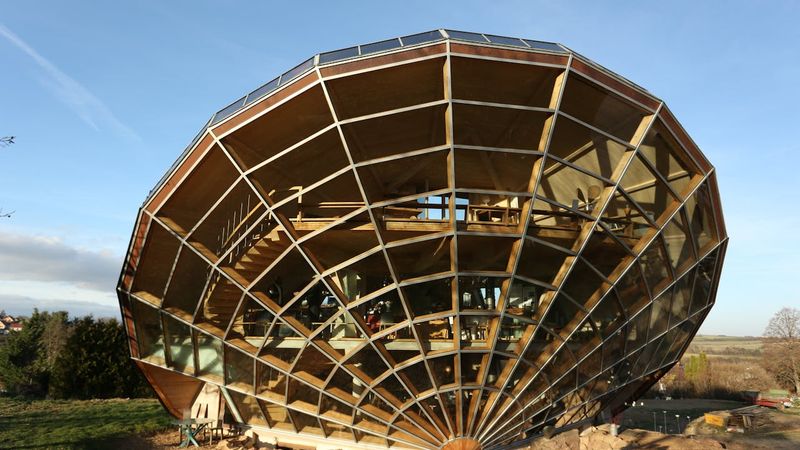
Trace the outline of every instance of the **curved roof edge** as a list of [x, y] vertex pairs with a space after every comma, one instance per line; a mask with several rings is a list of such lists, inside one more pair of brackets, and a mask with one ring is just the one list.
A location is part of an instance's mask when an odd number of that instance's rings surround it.
[[488, 46], [572, 56], [650, 97], [654, 100], [661, 101], [644, 88], [565, 46], [558, 43], [497, 35], [445, 29], [438, 29], [316, 54], [223, 108], [211, 116], [184, 150], [149, 192], [142, 205], [143, 208], [162, 187], [210, 127], [214, 126], [231, 117], [284, 86], [312, 71], [316, 68], [407, 49], [439, 42], [451, 41]]

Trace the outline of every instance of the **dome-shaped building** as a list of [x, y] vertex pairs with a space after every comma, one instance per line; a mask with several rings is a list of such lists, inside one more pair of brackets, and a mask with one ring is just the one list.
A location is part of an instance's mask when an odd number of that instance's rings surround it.
[[140, 210], [118, 288], [132, 356], [171, 413], [224, 417], [287, 445], [350, 448], [494, 448], [537, 434], [547, 425], [561, 428], [619, 412], [677, 362], [712, 305], [727, 241], [714, 170], [661, 100], [634, 84], [558, 44], [449, 30], [439, 30], [318, 54], [216, 113], [145, 201]]

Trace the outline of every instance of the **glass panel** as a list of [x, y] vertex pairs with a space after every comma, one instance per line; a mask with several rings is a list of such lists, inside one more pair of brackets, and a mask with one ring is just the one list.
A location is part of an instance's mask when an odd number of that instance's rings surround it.
[[625, 314], [621, 308], [618, 298], [614, 290], [610, 290], [594, 309], [591, 314], [591, 318], [596, 328], [604, 339], [610, 337], [616, 331], [626, 322], [626, 318]]
[[423, 346], [426, 346], [426, 351], [451, 350], [454, 346], [452, 341], [453, 337], [453, 327], [454, 317], [449, 317], [434, 319], [413, 324]]
[[187, 239], [191, 245], [201, 251], [209, 260], [214, 261], [226, 251], [240, 238], [246, 234], [248, 229], [264, 214], [265, 208], [253, 191], [245, 181], [239, 181], [236, 185], [202, 222], [196, 228]]
[[514, 279], [509, 288], [506, 300], [506, 314], [522, 317], [531, 318], [537, 310], [548, 290], [540, 286], [529, 283], [519, 279]]
[[639, 151], [651, 164], [669, 183], [675, 192], [682, 196], [690, 183], [690, 179], [699, 172], [696, 166], [667, 129], [659, 118], [649, 130], [647, 135], [639, 147]]
[[267, 305], [276, 310], [285, 305], [310, 283], [316, 275], [305, 259], [295, 248], [288, 252], [270, 271], [255, 284], [251, 290], [256, 297]]
[[666, 354], [664, 358], [661, 362], [661, 366], [668, 364], [677, 360], [687, 344], [689, 339], [691, 338], [697, 329], [697, 323], [695, 322], [696, 318], [690, 318], [674, 329], [675, 333], [676, 333], [672, 341], [672, 345], [670, 349]]
[[434, 375], [437, 386], [441, 387], [455, 382], [455, 368], [453, 356], [442, 356], [444, 357], [435, 358], [428, 360], [428, 363], [431, 368], [431, 370]]
[[527, 239], [523, 242], [523, 247], [518, 264], [517, 273], [527, 278], [544, 282], [549, 284], [553, 282], [556, 275], [564, 263], [568, 255], [567, 253], [557, 250], [551, 246], [540, 243], [535, 243]]
[[524, 45], [521, 39], [502, 36], [490, 35], [484, 35], [493, 43], [495, 43], [516, 46], [522, 46]]
[[420, 33], [402, 37], [400, 38], [405, 46], [413, 45], [428, 42], [444, 39], [440, 32], [438, 31], [433, 31]]
[[599, 211], [595, 211], [600, 196], [605, 186], [605, 182], [551, 159], [546, 159], [544, 172], [536, 195], [570, 207], [575, 210], [583, 212], [589, 215], [596, 215]]
[[295, 432], [295, 429], [288, 414], [288, 410], [285, 406], [268, 402], [259, 401], [259, 403], [262, 407], [266, 416], [270, 421], [270, 427], [288, 431]]
[[602, 134], [566, 117], [559, 117], [556, 122], [548, 149], [548, 154], [559, 158], [597, 175], [610, 179], [628, 147]]
[[451, 30], [446, 30], [448, 36], [452, 39], [457, 39], [469, 41], [480, 42], [484, 43], [488, 41], [484, 36], [478, 33], [467, 32]]
[[718, 240], [715, 225], [711, 211], [711, 202], [706, 184], [696, 190], [692, 197], [686, 200], [685, 207], [685, 211], [688, 217], [688, 222], [696, 243], [696, 247], [701, 255], [707, 252]]
[[653, 302], [651, 311], [649, 339], [653, 340], [654, 336], [658, 336], [665, 332], [669, 324], [671, 305], [673, 294], [673, 289], [668, 289]]
[[316, 417], [307, 414], [292, 410], [289, 411], [298, 433], [307, 433], [317, 435], [324, 435], [322, 430]]
[[225, 351], [225, 362], [226, 384], [246, 392], [253, 392], [253, 380], [255, 367], [253, 358], [249, 357], [243, 353], [228, 347]]
[[692, 270], [677, 281], [674, 287], [674, 292], [671, 310], [670, 327], [674, 326], [688, 317], [693, 283], [695, 276], [696, 270]]
[[[261, 116], [239, 129], [234, 133], [223, 138], [222, 142], [241, 166], [246, 170], [270, 158], [303, 140], [333, 123], [333, 119], [321, 87], [316, 86], [300, 94], [296, 97]], [[298, 116], [304, 119], [298, 121]]]
[[[306, 381], [316, 386], [322, 386], [324, 380], [326, 380], [330, 373], [334, 369], [335, 364], [330, 358], [326, 356], [315, 347], [311, 345], [307, 345], [303, 350], [299, 358], [292, 369], [292, 373]], [[315, 396], [313, 402], [308, 402], [316, 405], [316, 398]]]
[[509, 261], [517, 239], [491, 236], [469, 235], [459, 235], [457, 239], [458, 241], [458, 267], [459, 271], [491, 271], [504, 272], [508, 271]]
[[622, 98], [603, 89], [573, 72], [567, 79], [560, 106], [561, 110], [578, 119], [620, 138], [625, 141], [631, 141], [643, 118], [647, 113]]
[[453, 104], [453, 115], [454, 139], [455, 144], [481, 146], [486, 147], [540, 150], [540, 143], [546, 120], [551, 113], [526, 110], [462, 104]]
[[362, 45], [360, 46], [362, 55], [393, 49], [401, 46], [400, 40], [396, 39], [391, 39]]
[[358, 46], [354, 46], [356, 47], [352, 47], [334, 51], [319, 54], [319, 64], [323, 64], [329, 62], [336, 61], [357, 56], [359, 56], [359, 50]]
[[451, 84], [453, 99], [460, 99], [496, 103], [521, 105], [548, 108], [552, 97], [556, 79], [562, 72], [560, 69], [507, 62], [481, 60], [479, 59], [451, 56]]
[[288, 381], [287, 396], [287, 403], [295, 407], [311, 411], [317, 411], [317, 406], [320, 396], [320, 391], [306, 384], [301, 382], [294, 378], [289, 377]]
[[585, 307], [590, 306], [595, 303], [592, 298], [598, 299], [610, 286], [605, 280], [586, 263], [582, 259], [578, 259], [567, 278], [562, 285], [562, 292], [568, 295], [577, 304]]
[[628, 315], [631, 316], [637, 312], [645, 304], [649, 301], [649, 295], [642, 276], [640, 266], [638, 262], [632, 265], [617, 283], [616, 290], [622, 305]]
[[585, 315], [575, 303], [562, 294], [556, 297], [546, 315], [542, 321], [542, 324], [554, 332], [558, 334], [571, 331], [569, 324]]
[[215, 382], [223, 383], [223, 369], [224, 367], [222, 353], [222, 341], [204, 333], [194, 331], [194, 335], [196, 342], [198, 362], [198, 370], [197, 372], [200, 377], [209, 379]]
[[278, 401], [282, 401], [285, 397], [287, 384], [287, 375], [268, 364], [265, 364], [257, 360], [256, 365], [257, 375], [256, 394], [277, 399]]
[[139, 353], [141, 359], [149, 361], [159, 365], [165, 365], [165, 349], [164, 336], [159, 311], [138, 301], [132, 301], [133, 309], [134, 323], [136, 328]]
[[389, 248], [386, 250], [398, 277], [401, 280], [450, 271], [451, 267], [450, 252], [450, 244], [451, 236]]
[[319, 337], [326, 339], [331, 338], [336, 330], [337, 320], [331, 322], [330, 319], [340, 314], [343, 308], [336, 297], [330, 292], [321, 280], [309, 288], [282, 313], [282, 317], [287, 318], [293, 318], [295, 322], [301, 324], [310, 332], [315, 332], [322, 327], [324, 327]]
[[602, 215], [601, 221], [608, 229], [622, 240], [629, 248], [633, 248], [641, 237], [653, 228], [650, 222], [654, 220], [655, 218], [652, 212], [644, 211], [634, 204], [626, 194], [620, 190], [617, 190], [612, 197]]
[[396, 364], [401, 364], [410, 359], [418, 356], [421, 352], [419, 346], [414, 339], [411, 325], [407, 325], [402, 327], [394, 333], [390, 334], [378, 340], [386, 349]]
[[[358, 173], [368, 199], [372, 203], [448, 188], [447, 171], [447, 151], [438, 151], [390, 161], [358, 167]], [[396, 216], [403, 218], [408, 218], [407, 212], [402, 208], [414, 208], [413, 200], [407, 204], [398, 204], [383, 208], [383, 218], [390, 218]]]
[[189, 325], [165, 315], [164, 322], [167, 347], [169, 354], [169, 367], [185, 373], [194, 374], [194, 348], [191, 335], [191, 329]]
[[690, 311], [691, 316], [706, 306], [710, 300], [709, 296], [713, 288], [713, 283], [718, 250], [715, 250], [700, 261], [697, 268]]
[[625, 353], [625, 348], [627, 332], [626, 325], [613, 333], [609, 339], [608, 337], [601, 347], [603, 354], [603, 371], [617, 364], [623, 357]]
[[402, 288], [404, 297], [408, 303], [412, 313], [416, 316], [420, 316], [444, 311], [451, 310], [453, 306], [452, 291], [451, 287], [453, 279], [451, 276], [446, 278], [427, 282], [410, 285]]
[[[206, 280], [208, 280], [211, 270], [209, 266], [202, 258], [189, 248], [183, 247], [172, 275], [163, 304], [164, 309], [187, 320], [191, 320], [204, 289]], [[236, 302], [232, 305], [235, 309]]]
[[406, 384], [414, 387], [418, 393], [422, 393], [431, 389], [433, 386], [425, 366], [424, 362], [420, 361], [400, 371], [401, 379], [406, 379]]
[[525, 192], [530, 191], [529, 185], [531, 181], [534, 164], [539, 157], [531, 154], [491, 151], [455, 149], [455, 179], [457, 188], [466, 188], [516, 192]]
[[228, 243], [233, 247], [220, 263], [222, 270], [241, 282], [243, 286], [249, 285], [268, 267], [285, 252], [291, 243], [289, 238], [283, 227], [269, 214], [259, 219], [252, 229], [247, 230], [243, 239]]
[[406, 152], [433, 147], [445, 144], [445, 117], [446, 105], [438, 105], [341, 125], [348, 147], [355, 162], [359, 162]]
[[497, 323], [492, 321], [494, 316], [482, 315], [470, 315], [461, 315], [459, 318], [460, 339], [462, 348], [471, 348], [486, 347], [489, 343], [487, 340], [491, 330], [490, 323]]
[[[279, 217], [284, 217], [290, 221], [292, 226], [298, 234], [303, 235], [326, 226], [337, 219], [352, 213], [365, 206], [363, 199], [352, 173], [346, 172], [309, 191], [300, 191], [300, 195], [277, 208], [276, 212]], [[352, 218], [355, 222], [369, 223], [365, 215], [361, 218]], [[331, 193], [336, 193], [334, 198]]]
[[250, 425], [268, 425], [259, 404], [255, 397], [237, 392], [229, 389], [227, 391], [231, 399], [232, 399], [244, 422]]
[[375, 380], [389, 368], [374, 348], [368, 344], [348, 359], [345, 364], [347, 368], [357, 373], [362, 373], [366, 375], [365, 381]]
[[277, 88], [279, 81], [280, 77], [277, 77], [258, 88], [247, 95], [246, 106], [258, 100], [263, 96]]
[[158, 223], [152, 221], [137, 267], [127, 267], [126, 271], [136, 269], [131, 292], [137, 296], [154, 304], [158, 305], [162, 297], [180, 246], [180, 241]]
[[597, 347], [600, 343], [601, 339], [598, 333], [594, 327], [591, 319], [589, 317], [578, 326], [567, 341], [567, 346], [577, 359], [581, 359]]
[[490, 354], [482, 353], [461, 353], [460, 357], [461, 371], [461, 385], [480, 384], [482, 380], [477, 379], [481, 368], [484, 364], [488, 364]]
[[270, 327], [274, 318], [273, 314], [257, 301], [248, 295], [245, 298], [242, 306], [237, 313], [236, 317], [233, 322], [228, 338], [240, 338], [244, 339], [257, 349], [260, 346]]
[[380, 394], [396, 407], [399, 407], [411, 399], [411, 396], [395, 375], [390, 375], [382, 380], [379, 384], [374, 387], [374, 390]]
[[650, 289], [651, 295], [658, 295], [672, 280], [671, 272], [669, 270], [667, 259], [661, 238], [657, 237], [641, 255], [640, 258], [645, 279]]
[[633, 201], [637, 203], [651, 219], [651, 220], [660, 224], [664, 222], [662, 215], [676, 207], [675, 199], [665, 184], [652, 173], [641, 160], [641, 156], [637, 155], [630, 164], [621, 180], [620, 185]]
[[[330, 279], [332, 288], [339, 291], [338, 295], [346, 301], [353, 302], [374, 292], [392, 283], [389, 270], [383, 252], [377, 252], [356, 262], [340, 270], [337, 270]], [[366, 310], [362, 310], [361, 313], [366, 313]]]
[[239, 174], [228, 158], [218, 146], [214, 146], [192, 170], [188, 176], [181, 183], [158, 212], [157, 216], [181, 236], [185, 236], [209, 210], [212, 206], [236, 180]]
[[[209, 280], [206, 292], [203, 296], [200, 308], [197, 315], [198, 324], [204, 329], [220, 337], [223, 337], [235, 313], [243, 294], [242, 290], [227, 278], [215, 271]], [[192, 281], [187, 279], [187, 284]]]
[[271, 329], [270, 334], [266, 339], [259, 356], [272, 363], [287, 370], [289, 366], [293, 363], [300, 351], [306, 344], [305, 338], [299, 334], [284, 322], [278, 319]]
[[349, 162], [337, 130], [332, 129], [270, 162], [248, 175], [250, 179], [262, 195], [269, 198], [274, 202], [279, 202], [302, 189], [306, 189], [311, 185], [347, 166]]
[[376, 234], [371, 230], [357, 231], [353, 229], [367, 224], [371, 229], [370, 219], [365, 213], [332, 228], [300, 244], [304, 251], [320, 265], [322, 270], [327, 270], [358, 256], [365, 252], [378, 247], [378, 240]]
[[631, 255], [630, 251], [623, 246], [602, 227], [596, 227], [590, 236], [588, 241], [581, 254], [582, 258], [605, 277], [609, 278], [614, 271]]
[[364, 393], [366, 389], [366, 385], [363, 381], [341, 368], [334, 373], [334, 375], [323, 392], [334, 395], [338, 398], [346, 401], [355, 404]]
[[539, 41], [524, 39], [525, 42], [533, 48], [536, 49], [546, 50], [551, 51], [564, 53], [566, 51], [562, 47], [557, 44], [548, 42]]
[[677, 276], [684, 273], [694, 261], [694, 254], [693, 247], [683, 220], [683, 209], [675, 215], [671, 221], [666, 224], [661, 234], [667, 249], [667, 255]]
[[462, 276], [458, 279], [459, 287], [459, 306], [461, 310], [476, 310], [494, 309], [497, 304], [504, 279], [500, 278], [490, 277]]
[[[323, 394], [321, 397], [321, 401], [320, 414], [346, 423], [350, 423], [352, 419], [352, 414], [353, 410], [352, 406], [337, 400], [327, 395]], [[350, 435], [351, 439], [352, 435]]]
[[314, 66], [314, 59], [313, 57], [299, 64], [293, 68], [287, 71], [282, 74], [280, 80], [280, 84], [282, 85], [287, 83], [307, 70]]
[[[444, 58], [437, 58], [429, 60], [422, 61], [326, 80], [325, 83], [339, 119], [343, 120], [444, 99], [444, 85], [443, 76]], [[370, 51], [369, 44], [362, 47], [362, 53]]]
[[[651, 306], [649, 305], [635, 317], [631, 319], [628, 328], [628, 333], [626, 347], [626, 351], [629, 355], [634, 351], [639, 349], [647, 342], [649, 325], [651, 320]], [[633, 360], [629, 356], [628, 360]]]

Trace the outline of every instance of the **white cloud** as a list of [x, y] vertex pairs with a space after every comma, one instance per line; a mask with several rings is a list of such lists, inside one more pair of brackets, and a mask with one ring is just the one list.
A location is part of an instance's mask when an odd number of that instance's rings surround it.
[[116, 132], [126, 137], [137, 140], [141, 140], [136, 132], [120, 121], [104, 103], [80, 83], [62, 71], [50, 61], [44, 57], [8, 28], [0, 24], [0, 35], [28, 56], [43, 72], [44, 77], [39, 81], [62, 102], [68, 106], [78, 117], [91, 127], [98, 131], [104, 125], [108, 125]]
[[0, 281], [24, 281], [60, 283], [84, 290], [108, 292], [113, 294], [122, 263], [121, 258], [107, 251], [97, 251], [70, 246], [57, 237], [20, 234], [0, 231]]

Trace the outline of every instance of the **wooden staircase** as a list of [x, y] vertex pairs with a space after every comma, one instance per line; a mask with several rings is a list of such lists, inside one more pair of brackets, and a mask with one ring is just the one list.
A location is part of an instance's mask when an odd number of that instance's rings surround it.
[[[251, 245], [245, 246], [240, 250], [235, 250], [225, 259], [229, 262], [220, 265], [220, 269], [232, 279], [242, 286], [246, 287], [290, 246], [288, 238], [282, 231], [272, 230], [269, 234], [253, 239]], [[202, 321], [219, 328], [215, 331], [223, 333], [234, 316], [243, 291], [229, 280], [218, 273], [211, 273], [209, 282], [209, 286], [203, 299], [202, 316]]]

